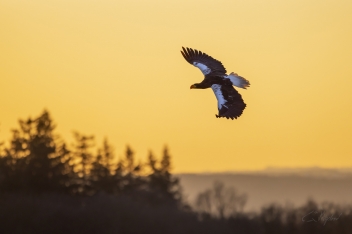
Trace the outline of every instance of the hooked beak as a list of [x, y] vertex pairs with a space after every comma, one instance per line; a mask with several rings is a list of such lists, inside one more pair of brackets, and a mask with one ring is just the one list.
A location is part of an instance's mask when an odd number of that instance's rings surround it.
[[197, 88], [194, 86], [196, 85], [191, 85], [190, 88], [191, 89]]

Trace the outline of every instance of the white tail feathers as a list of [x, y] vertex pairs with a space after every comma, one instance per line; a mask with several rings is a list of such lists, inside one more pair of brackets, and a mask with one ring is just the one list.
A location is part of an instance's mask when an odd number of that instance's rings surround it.
[[249, 81], [235, 73], [232, 72], [228, 75], [223, 77], [226, 78], [230, 79], [233, 85], [237, 87], [245, 89], [250, 86], [250, 85]]

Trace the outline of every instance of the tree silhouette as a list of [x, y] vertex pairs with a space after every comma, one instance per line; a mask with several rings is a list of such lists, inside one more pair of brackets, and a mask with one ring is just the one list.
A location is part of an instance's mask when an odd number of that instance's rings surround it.
[[282, 207], [276, 204], [272, 204], [270, 205], [262, 208], [261, 214], [260, 217], [264, 227], [266, 233], [272, 233], [274, 234], [283, 232], [283, 213], [284, 211]]
[[179, 183], [178, 179], [173, 177], [170, 172], [171, 168], [171, 157], [168, 150], [167, 145], [163, 150], [163, 154], [159, 166], [152, 152], [149, 153], [148, 164], [152, 172], [148, 177], [149, 179], [149, 187], [155, 194], [158, 199], [170, 202], [175, 204], [181, 200], [181, 195]]
[[59, 191], [65, 191], [69, 182], [69, 176], [71, 168], [69, 164], [70, 159], [64, 145], [58, 143], [58, 137], [53, 133], [55, 126], [48, 112], [46, 110], [37, 118], [33, 119], [29, 118], [26, 120], [19, 120], [20, 128], [12, 131], [13, 134], [10, 143], [10, 147], [5, 149], [5, 155], [2, 159], [2, 166], [4, 171], [2, 185], [10, 190], [22, 190], [30, 192]]
[[226, 217], [232, 216], [243, 211], [244, 206], [247, 200], [247, 194], [240, 194], [235, 188], [231, 187], [225, 187], [224, 183], [219, 181], [215, 181], [212, 189], [208, 189], [201, 193], [197, 196], [195, 205], [196, 205], [197, 210], [203, 213], [211, 214], [222, 219]]
[[75, 170], [77, 173], [76, 184], [76, 188], [75, 192], [79, 194], [92, 194], [93, 192], [91, 183], [90, 172], [92, 168], [93, 156], [91, 149], [94, 145], [94, 136], [88, 136], [81, 134], [78, 132], [73, 132], [75, 141], [73, 153], [75, 164]]
[[114, 178], [112, 173], [113, 171], [113, 161], [114, 155], [112, 146], [109, 144], [107, 139], [104, 139], [102, 148], [98, 149], [98, 153], [95, 160], [92, 165], [92, 168], [90, 174], [93, 186], [95, 191], [104, 191], [110, 193], [112, 193], [116, 190], [114, 189], [115, 183]]
[[120, 183], [120, 187], [124, 190], [124, 193], [129, 193], [137, 191], [144, 189], [145, 179], [139, 175], [142, 169], [142, 165], [135, 162], [135, 154], [134, 152], [129, 145], [126, 145], [125, 157], [118, 162], [118, 168], [117, 172], [122, 173], [119, 175], [122, 175], [122, 180], [116, 182]]

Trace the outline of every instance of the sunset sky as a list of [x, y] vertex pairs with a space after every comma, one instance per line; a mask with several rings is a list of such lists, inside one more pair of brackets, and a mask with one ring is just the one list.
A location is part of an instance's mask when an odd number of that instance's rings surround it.
[[[211, 172], [235, 170], [258, 170], [268, 167], [352, 167], [352, 1], [332, 0], [220, 0], [216, 1], [204, 0], [127, 0], [37, 0], [33, 1], [15, 0], [0, 0], [0, 141], [9, 141], [11, 128], [16, 128], [18, 119], [37, 116], [46, 108], [51, 114], [58, 126], [56, 132], [72, 143], [72, 130], [86, 134], [94, 134], [98, 146], [106, 136], [113, 146], [117, 157], [123, 156], [126, 144], [132, 145], [138, 159], [145, 159], [150, 148], [158, 157], [165, 143], [170, 147], [175, 172]], [[252, 86], [246, 90], [239, 90], [247, 106], [242, 116], [236, 120], [216, 119], [217, 108], [216, 99], [211, 90], [189, 90], [190, 85], [203, 79], [202, 73], [183, 59], [180, 52], [182, 46], [198, 49], [221, 61], [229, 72], [235, 72], [249, 80]]]

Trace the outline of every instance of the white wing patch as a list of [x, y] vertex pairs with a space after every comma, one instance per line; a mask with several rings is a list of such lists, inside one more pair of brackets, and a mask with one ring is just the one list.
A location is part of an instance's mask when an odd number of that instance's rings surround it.
[[233, 85], [237, 87], [246, 89], [250, 85], [249, 81], [242, 77], [237, 75], [237, 74], [232, 72], [231, 74], [223, 76], [225, 77], [223, 78], [227, 78], [230, 79]]
[[197, 67], [201, 70], [204, 75], [206, 75], [210, 73], [211, 71], [211, 69], [205, 65], [201, 63], [195, 62], [193, 62], [193, 65]]
[[221, 85], [217, 84], [213, 84], [211, 87], [217, 99], [218, 103], [218, 109], [220, 110], [223, 104], [224, 105], [226, 102], [226, 100], [225, 100], [223, 95], [221, 91]]

